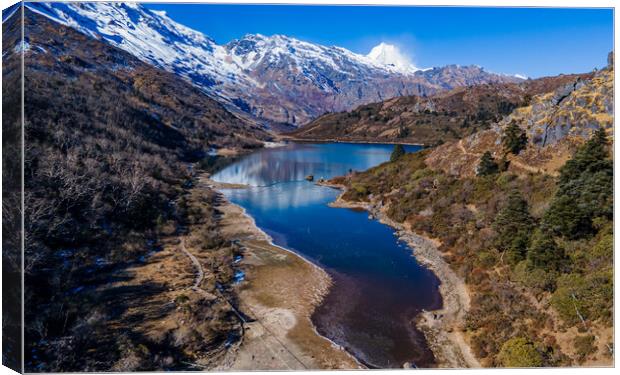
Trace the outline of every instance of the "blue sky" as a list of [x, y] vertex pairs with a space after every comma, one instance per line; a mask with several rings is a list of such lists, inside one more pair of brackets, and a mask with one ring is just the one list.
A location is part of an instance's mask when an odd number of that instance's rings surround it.
[[178, 4], [145, 4], [152, 9], [164, 10], [176, 21], [203, 32], [222, 44], [246, 34], [259, 33], [266, 35], [283, 34], [307, 41], [344, 47], [358, 53], [366, 54], [375, 45], [383, 41], [396, 45], [412, 58], [416, 66], [423, 68], [451, 64], [478, 64], [490, 71], [536, 77], [566, 73], [586, 72], [606, 64], [607, 53], [613, 49], [613, 13], [612, 9], [430, 7], [330, 6]]

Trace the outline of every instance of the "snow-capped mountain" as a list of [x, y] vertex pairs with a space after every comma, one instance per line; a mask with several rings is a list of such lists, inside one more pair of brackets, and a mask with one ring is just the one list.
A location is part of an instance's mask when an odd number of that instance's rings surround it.
[[410, 58], [401, 52], [396, 46], [381, 42], [380, 44], [372, 48], [367, 56], [369, 59], [377, 64], [393, 69], [394, 72], [406, 74], [411, 74], [421, 69], [414, 66]]
[[282, 35], [266, 36], [258, 34], [248, 35], [224, 45], [218, 44], [211, 38], [174, 21], [163, 12], [148, 9], [137, 3], [55, 3], [25, 3], [28, 8], [95, 38], [103, 40], [132, 54], [144, 61], [179, 75], [218, 99], [232, 110], [245, 117], [270, 124], [281, 123], [300, 125], [326, 112], [347, 110], [359, 105], [401, 95], [425, 94], [456, 86], [501, 81], [516, 81], [515, 77], [489, 73], [478, 67], [458, 67], [436, 68], [422, 71], [414, 67], [406, 56], [393, 46], [383, 43], [374, 48], [368, 55], [357, 54], [340, 47], [318, 45]]
[[190, 79], [200, 86], [215, 86], [224, 82], [231, 82], [243, 86], [257, 84], [250, 81], [240, 68], [234, 64], [222, 64], [222, 60], [227, 53], [224, 47], [216, 44], [212, 39], [199, 32], [193, 30], [173, 21], [164, 12], [152, 11], [136, 3], [26, 3], [27, 8], [51, 18], [56, 21], [74, 28], [81, 32], [98, 39], [102, 39], [113, 45], [129, 52], [142, 60], [175, 72]]

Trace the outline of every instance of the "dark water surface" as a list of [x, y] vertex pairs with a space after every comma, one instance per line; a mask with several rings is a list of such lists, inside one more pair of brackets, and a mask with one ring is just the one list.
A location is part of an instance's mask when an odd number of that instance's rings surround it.
[[[419, 367], [433, 366], [434, 359], [421, 333], [414, 328], [412, 321], [421, 309], [433, 309], [441, 306], [441, 297], [438, 291], [439, 282], [433, 274], [417, 262], [407, 245], [398, 240], [391, 228], [367, 217], [369, 213], [346, 209], [328, 207], [328, 203], [334, 200], [340, 192], [303, 180], [308, 175], [313, 174], [315, 179], [332, 177], [345, 174], [350, 170], [364, 170], [388, 160], [394, 146], [377, 144], [291, 144], [283, 148], [264, 149], [243, 158], [212, 176], [216, 181], [251, 185], [250, 189], [232, 189], [223, 191], [231, 201], [243, 207], [255, 220], [258, 226], [270, 235], [276, 244], [291, 249], [325, 269], [334, 278], [334, 285], [323, 303], [312, 316], [319, 333], [341, 345], [369, 366], [380, 367], [401, 367], [406, 362], [412, 362]], [[407, 146], [408, 153], [419, 150], [417, 146]]]

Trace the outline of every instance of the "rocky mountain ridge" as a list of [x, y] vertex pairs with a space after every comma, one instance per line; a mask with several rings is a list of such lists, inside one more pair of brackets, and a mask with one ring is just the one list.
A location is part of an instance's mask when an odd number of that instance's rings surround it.
[[441, 143], [487, 129], [517, 108], [529, 105], [532, 96], [552, 91], [589, 74], [583, 75], [564, 75], [524, 81], [520, 83], [495, 83], [461, 87], [428, 96], [403, 96], [376, 103], [367, 104], [348, 112], [332, 113], [320, 117], [290, 134], [293, 138], [325, 140], [330, 139], [345, 141], [377, 141], [411, 143], [420, 143], [429, 145]]
[[[188, 154], [194, 152], [205, 154], [209, 149], [232, 148], [259, 148], [263, 142], [273, 137], [262, 128], [244, 121], [228, 111], [224, 106], [194, 86], [172, 74], [145, 63], [123, 50], [78, 32], [67, 26], [61, 25], [26, 8], [24, 14], [25, 41], [21, 41], [9, 33], [4, 43], [3, 58], [6, 62], [24, 56], [25, 84], [29, 94], [26, 100], [26, 106], [32, 105], [33, 110], [50, 111], [50, 118], [81, 118], [82, 114], [91, 113], [77, 123], [122, 127], [131, 123], [142, 129], [143, 136], [176, 153], [181, 157], [195, 157]], [[46, 105], [34, 99], [49, 96]], [[13, 23], [14, 14], [5, 23]], [[111, 120], [116, 115], [120, 116], [115, 123]], [[58, 128], [65, 124], [54, 124]]]
[[151, 10], [137, 3], [27, 3], [26, 7], [53, 20], [127, 51], [144, 61], [177, 74], [186, 79], [226, 105], [232, 111], [259, 124], [268, 125], [285, 124], [295, 126], [303, 124], [323, 113], [350, 109], [362, 104], [404, 95], [429, 94], [459, 86], [495, 82], [516, 82], [522, 79], [512, 76], [490, 73], [477, 66], [462, 67], [455, 65], [424, 70], [418, 70], [391, 57], [387, 59], [376, 56], [363, 56], [339, 47], [331, 47], [305, 42], [284, 35], [264, 36], [259, 34], [249, 35], [224, 45], [217, 44], [213, 39], [174, 21], [163, 12]]

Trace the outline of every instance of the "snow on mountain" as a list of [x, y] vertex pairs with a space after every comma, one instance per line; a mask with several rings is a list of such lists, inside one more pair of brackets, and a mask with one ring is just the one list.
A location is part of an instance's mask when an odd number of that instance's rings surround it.
[[215, 56], [225, 54], [224, 48], [205, 35], [173, 21], [164, 12], [152, 11], [136, 3], [55, 3], [26, 3], [26, 7], [93, 37], [104, 40], [113, 45], [129, 52], [142, 60], [174, 72], [190, 79], [199, 86], [215, 86], [224, 82], [233, 82], [239, 86], [256, 85], [236, 64], [223, 64]]
[[[161, 11], [150, 10], [137, 3], [26, 3], [26, 7], [88, 35], [105, 41], [134, 55], [144, 61], [179, 75], [218, 99], [230, 109], [242, 116], [261, 122], [274, 123], [302, 124], [327, 111], [339, 111], [352, 108], [358, 105], [400, 95], [423, 94], [454, 85], [441, 79], [447, 76], [440, 70], [430, 72], [417, 70], [406, 56], [393, 46], [383, 43], [376, 47], [366, 56], [354, 53], [341, 47], [318, 45], [282, 35], [265, 36], [260, 34], [248, 35], [224, 45], [218, 44], [211, 38], [176, 22]], [[481, 72], [478, 76], [454, 80], [463, 83], [496, 80], [496, 76]], [[459, 73], [451, 71], [449, 80]]]
[[373, 48], [367, 56], [369, 59], [379, 65], [386, 66], [396, 72], [407, 74], [413, 73], [420, 70], [414, 66], [410, 58], [403, 53], [395, 46], [383, 42]]
[[247, 35], [244, 39], [232, 42], [227, 45], [217, 45], [215, 41], [201, 33], [176, 22], [169, 18], [164, 11], [149, 10], [137, 3], [26, 3], [27, 7], [86, 34], [106, 41], [137, 56], [141, 59], [188, 77], [201, 86], [215, 86], [230, 83], [243, 86], [261, 85], [249, 77], [244, 71], [250, 70], [266, 57], [270, 63], [289, 58], [297, 69], [302, 70], [314, 64], [339, 70], [346, 64], [362, 65], [367, 68], [379, 69], [388, 72], [393, 70], [390, 63], [383, 64], [339, 47], [327, 47], [305, 42], [282, 35], [267, 37], [259, 34]]

